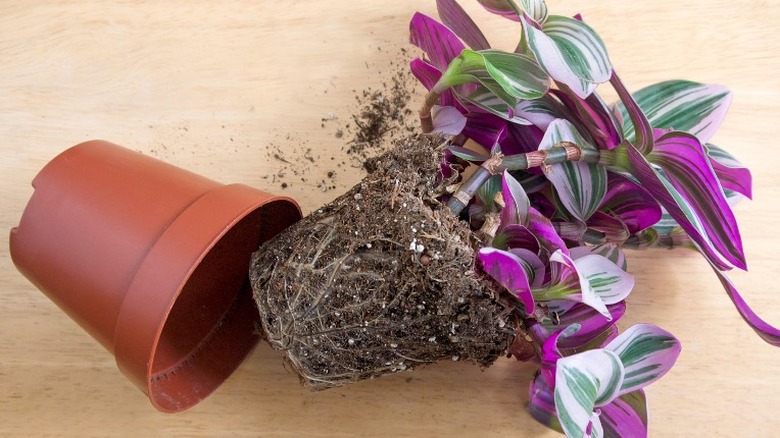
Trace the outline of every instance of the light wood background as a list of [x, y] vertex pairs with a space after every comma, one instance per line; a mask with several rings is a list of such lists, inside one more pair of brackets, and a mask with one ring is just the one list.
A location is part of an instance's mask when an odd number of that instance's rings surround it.
[[[310, 165], [308, 183], [295, 182], [283, 192], [296, 198], [307, 213], [335, 197], [362, 177], [343, 151], [347, 139], [333, 135], [355, 110], [354, 92], [381, 85], [404, 59], [408, 20], [416, 9], [434, 15], [434, 1], [184, 1], [48, 1], [0, 2], [0, 362], [0, 436], [269, 436], [280, 437], [449, 436], [548, 437], [557, 435], [534, 423], [524, 411], [532, 368], [505, 358], [486, 371], [463, 364], [447, 363], [327, 392], [311, 393], [299, 387], [297, 378], [282, 366], [282, 355], [261, 344], [231, 378], [208, 399], [187, 412], [171, 415], [156, 412], [145, 397], [117, 371], [112, 357], [61, 312], [13, 268], [7, 249], [8, 230], [16, 224], [32, 191], [30, 181], [46, 162], [69, 146], [88, 139], [103, 138], [149, 154], [223, 182], [241, 182], [272, 191], [283, 191], [271, 177], [283, 164], [267, 156], [274, 147], [293, 154], [304, 148], [346, 164], [336, 169], [337, 188], [323, 193], [316, 185], [332, 167]], [[551, 12], [569, 15], [580, 11], [606, 42], [613, 62], [630, 89], [667, 79], [682, 78], [728, 85], [735, 93], [729, 116], [714, 142], [732, 151], [753, 170], [755, 198], [736, 207], [751, 272], [732, 275], [748, 300], [765, 319], [780, 325], [780, 290], [778, 286], [780, 199], [780, 156], [776, 142], [780, 121], [780, 43], [776, 26], [780, 21], [780, 1], [575, 1], [549, 0]], [[694, 253], [659, 251], [630, 255], [630, 267], [638, 279], [623, 325], [651, 321], [675, 333], [685, 345], [675, 370], [649, 389], [652, 436], [777, 436], [780, 425], [780, 351], [761, 342], [739, 318], [703, 259]], [[497, 47], [513, 47], [516, 27], [508, 21], [492, 19], [468, 0], [463, 1]]]

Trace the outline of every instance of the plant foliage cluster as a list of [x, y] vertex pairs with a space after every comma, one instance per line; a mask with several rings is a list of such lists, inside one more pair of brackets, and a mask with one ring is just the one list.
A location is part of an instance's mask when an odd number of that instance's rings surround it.
[[[637, 324], [620, 333], [616, 325], [626, 310], [625, 300], [635, 286], [622, 249], [685, 245], [700, 252], [709, 263], [742, 317], [766, 342], [780, 347], [780, 331], [761, 320], [749, 307], [726, 276], [728, 269], [747, 269], [739, 231], [731, 206], [742, 197], [751, 197], [751, 173], [730, 154], [710, 141], [723, 120], [732, 98], [726, 87], [681, 80], [664, 81], [630, 94], [613, 67], [602, 39], [580, 16], [567, 17], [550, 14], [544, 0], [478, 0], [487, 10], [518, 23], [519, 41], [513, 52], [494, 49], [474, 22], [455, 0], [436, 0], [441, 22], [419, 13], [411, 19], [411, 41], [426, 55], [411, 62], [411, 71], [429, 91], [420, 114], [423, 130], [445, 134], [448, 143], [441, 161], [441, 176], [449, 189], [440, 199], [472, 226], [486, 244], [478, 253], [478, 265], [510, 295], [532, 347], [510, 351], [519, 359], [538, 361], [540, 371], [531, 383], [529, 411], [537, 420], [571, 437], [638, 437], [647, 435], [647, 411], [644, 387], [663, 376], [674, 364], [680, 352], [680, 342], [668, 332], [651, 324]], [[620, 99], [610, 106], [597, 94], [597, 86], [608, 83]]]

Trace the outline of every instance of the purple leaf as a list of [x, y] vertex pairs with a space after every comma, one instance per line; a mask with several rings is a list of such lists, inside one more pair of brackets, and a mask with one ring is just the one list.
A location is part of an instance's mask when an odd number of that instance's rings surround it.
[[490, 45], [484, 35], [471, 18], [455, 0], [436, 0], [437, 8], [439, 16], [444, 24], [454, 31], [468, 46], [475, 50], [483, 50], [490, 49]]
[[491, 246], [501, 249], [525, 249], [537, 254], [540, 248], [539, 243], [537, 239], [526, 226], [517, 224], [508, 224], [510, 225], [500, 227], [492, 242]]
[[[425, 88], [429, 90], [432, 89], [441, 76], [442, 74], [438, 69], [429, 63], [419, 58], [416, 58], [410, 62], [410, 68], [412, 73]], [[439, 102], [441, 105], [454, 106], [458, 106], [459, 104], [452, 91], [449, 89], [443, 92], [439, 98]]]
[[434, 105], [431, 112], [433, 125], [432, 133], [439, 133], [449, 135], [459, 135], [465, 126], [467, 121], [466, 117], [455, 108], [451, 106], [444, 106]]
[[429, 63], [419, 58], [415, 58], [410, 63], [410, 68], [412, 73], [425, 88], [429, 90], [433, 88], [436, 83], [440, 78], [442, 74], [441, 71]]
[[487, 247], [481, 249], [478, 254], [479, 259], [485, 272], [520, 300], [524, 305], [524, 309], [527, 314], [532, 314], [534, 310], [535, 304], [531, 291], [529, 280], [529, 276], [533, 274], [533, 268], [516, 255], [506, 251], [499, 250], [494, 248]]
[[557, 413], [555, 409], [553, 390], [546, 384], [541, 376], [537, 376], [531, 383], [529, 390], [529, 401], [528, 410], [530, 415], [538, 422], [552, 429], [562, 433], [561, 427], [557, 417]]
[[647, 401], [643, 390], [638, 390], [621, 396], [614, 400], [609, 404], [602, 407], [600, 416], [601, 422], [604, 428], [604, 438], [623, 438], [627, 437], [638, 438], [646, 438], [648, 424]]
[[[662, 177], [636, 148], [625, 142], [618, 148], [626, 154], [626, 158], [631, 169], [629, 176], [635, 177], [650, 194], [665, 208], [667, 212], [685, 231], [696, 244], [708, 260], [715, 264], [720, 269], [731, 269], [730, 265], [722, 261], [719, 252], [714, 248], [697, 212], [701, 210], [700, 206], [690, 204], [687, 199], [677, 192], [673, 186], [662, 181]], [[727, 243], [721, 241], [721, 246]]]
[[506, 124], [506, 135], [500, 143], [502, 153], [506, 156], [525, 153], [537, 150], [539, 144], [544, 136], [544, 132], [538, 127], [534, 125], [523, 125], [512, 123]]
[[729, 190], [742, 194], [748, 198], [752, 199], [752, 177], [749, 169], [743, 167], [741, 168], [729, 167], [722, 164], [713, 159], [709, 159], [715, 173], [723, 188]]
[[587, 221], [587, 228], [597, 231], [604, 234], [604, 240], [611, 242], [622, 242], [626, 240], [630, 237], [630, 233], [625, 223], [618, 218], [597, 210]]
[[637, 233], [655, 224], [661, 219], [662, 211], [655, 199], [642, 187], [615, 173], [610, 173], [606, 195], [599, 209], [616, 216], [628, 227], [628, 231], [632, 234]]
[[569, 326], [564, 329], [557, 332], [552, 335], [544, 341], [541, 347], [540, 357], [541, 367], [541, 375], [549, 387], [555, 388], [556, 367], [557, 361], [563, 356], [559, 349], [559, 343], [564, 339], [577, 333], [580, 329], [579, 325], [574, 324]]
[[513, 248], [508, 251], [522, 260], [525, 264], [526, 269], [530, 272], [529, 276], [529, 282], [531, 287], [540, 287], [544, 281], [546, 272], [546, 266], [538, 256], [537, 253], [524, 248]]
[[507, 171], [503, 172], [501, 193], [505, 205], [501, 211], [501, 225], [504, 226], [512, 224], [517, 224], [522, 225], [527, 223], [530, 204], [528, 197], [520, 183]]
[[488, 150], [505, 136], [507, 122], [499, 117], [481, 110], [469, 104], [466, 104], [467, 111], [465, 115], [467, 122], [462, 132], [465, 137], [474, 141]]
[[513, 21], [520, 21], [519, 8], [514, 4], [512, 0], [477, 0], [485, 9], [492, 13], [496, 14]]
[[719, 279], [743, 320], [766, 342], [776, 347], [780, 347], [780, 330], [767, 323], [756, 314], [744, 300], [728, 277], [716, 267], [712, 266]]
[[728, 189], [741, 194], [752, 199], [752, 177], [750, 171], [737, 160], [733, 156], [723, 149], [711, 144], [706, 145], [707, 154], [714, 171], [724, 189]]
[[612, 319], [610, 319], [600, 314], [592, 308], [583, 304], [578, 303], [561, 313], [557, 314], [557, 321], [553, 321], [536, 324], [540, 327], [534, 329], [537, 333], [540, 339], [546, 339], [556, 332], [564, 329], [572, 325], [577, 324], [581, 327], [579, 331], [565, 338], [560, 339], [558, 344], [560, 348], [565, 349], [577, 348], [589, 342], [603, 333], [616, 323], [625, 313], [626, 306], [625, 302], [620, 302], [607, 307]]
[[568, 87], [561, 83], [563, 89], [557, 90], [551, 90], [566, 106], [576, 117], [584, 128], [589, 132], [595, 144], [601, 148], [609, 150], [613, 149], [621, 142], [621, 136], [608, 108], [596, 93], [593, 93], [585, 99], [580, 98]]
[[694, 135], [673, 130], [656, 139], [653, 151], [647, 158], [650, 162], [662, 168], [671, 183], [692, 207], [717, 251], [733, 265], [746, 270], [746, 265], [738, 225], [702, 145]]
[[433, 19], [425, 15], [418, 12], [412, 18], [410, 24], [410, 42], [424, 51], [430, 59], [431, 64], [440, 71], [445, 71], [452, 60], [461, 54], [465, 46], [450, 29]]
[[635, 145], [638, 150], [644, 154], [651, 152], [653, 148], [653, 130], [646, 116], [631, 94], [622, 82], [616, 72], [613, 71], [610, 82], [616, 91], [626, 110], [635, 128]]
[[564, 254], [568, 254], [568, 250], [566, 245], [556, 231], [551, 222], [534, 208], [530, 206], [529, 211], [529, 219], [528, 228], [537, 238], [542, 249], [549, 255], [560, 249]]

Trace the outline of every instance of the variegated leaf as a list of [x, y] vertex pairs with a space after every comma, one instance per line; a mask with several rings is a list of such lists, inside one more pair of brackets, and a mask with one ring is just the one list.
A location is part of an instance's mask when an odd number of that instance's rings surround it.
[[513, 253], [496, 249], [494, 248], [486, 247], [479, 250], [478, 257], [485, 272], [516, 297], [524, 304], [524, 309], [528, 315], [533, 313], [535, 303], [531, 293], [530, 278], [535, 272], [532, 266], [527, 263], [517, 255]]
[[[563, 299], [580, 302], [591, 307], [608, 319], [611, 319], [611, 315], [605, 303], [593, 288], [590, 283], [586, 273], [580, 273], [574, 260], [567, 254], [560, 250], [556, 250], [550, 257], [550, 265], [553, 288], [557, 288], [561, 290], [555, 295], [543, 295], [537, 299]], [[589, 268], [590, 264], [583, 267]]]
[[714, 266], [712, 266], [727, 293], [743, 320], [766, 342], [776, 347], [780, 347], [780, 329], [771, 325], [758, 316], [744, 300], [734, 285], [726, 275]]
[[617, 395], [623, 383], [624, 369], [619, 357], [612, 351], [601, 349], [597, 349], [562, 358], [557, 361], [557, 367], [554, 392], [556, 409], [559, 421], [565, 434], [569, 437], [576, 437], [593, 436], [586, 433], [591, 423], [594, 408], [605, 405], [613, 400]]
[[658, 223], [662, 216], [662, 210], [651, 194], [640, 185], [615, 173], [610, 173], [609, 178], [607, 192], [599, 209], [620, 219], [626, 226], [632, 235]]
[[[509, 95], [517, 99], [536, 99], [541, 97], [549, 90], [550, 81], [547, 75], [532, 58], [524, 55], [493, 50], [485, 50], [478, 52], [483, 58], [486, 71], [495, 82]], [[488, 86], [486, 82], [480, 79], [483, 85]]]
[[[544, 167], [545, 174], [555, 187], [560, 200], [570, 214], [577, 219], [584, 222], [597, 210], [606, 193], [607, 187], [607, 172], [604, 167], [589, 163], [569, 161]], [[539, 150], [548, 150], [557, 144], [564, 141], [573, 143], [582, 148], [592, 148], [579, 134], [574, 126], [569, 122], [563, 119], [558, 119], [550, 124], [539, 146]]]
[[629, 119], [635, 131], [634, 140], [631, 142], [637, 150], [643, 154], [646, 154], [652, 151], [654, 138], [653, 129], [647, 117], [615, 71], [609, 80], [618, 95], [620, 102], [628, 115], [628, 119], [616, 111], [617, 118], [622, 119], [624, 126]]
[[707, 143], [706, 146], [706, 151], [718, 179], [725, 190], [730, 190], [741, 194], [752, 199], [752, 177], [750, 171], [732, 155], [725, 150], [715, 145]]
[[[531, 251], [535, 254], [538, 254], [540, 248], [539, 241], [527, 227], [523, 225], [513, 224], [504, 226], [500, 226], [498, 231], [490, 244], [493, 247], [504, 250], [517, 249], [521, 248]], [[531, 285], [535, 287], [540, 285]]]
[[570, 252], [573, 259], [576, 260], [590, 254], [595, 254], [603, 256], [622, 269], [622, 270], [627, 272], [627, 258], [619, 245], [612, 243], [607, 243], [595, 246], [582, 246], [571, 248]]
[[534, 27], [531, 23], [525, 22], [523, 26], [525, 37], [532, 52], [543, 69], [555, 80], [569, 86], [578, 96], [585, 98], [592, 93], [597, 84], [609, 81], [612, 71], [612, 67], [603, 42], [593, 29], [582, 21], [567, 17], [551, 15], [546, 20], [541, 30]]
[[540, 423], [558, 432], [563, 433], [557, 415], [553, 390], [547, 385], [541, 375], [537, 375], [533, 380], [529, 389], [529, 403], [527, 408], [531, 416]]
[[[429, 63], [419, 58], [416, 58], [410, 62], [410, 70], [415, 77], [426, 89], [431, 90], [441, 78], [442, 74], [438, 69]], [[438, 100], [441, 105], [448, 106], [453, 106], [460, 105], [455, 96], [453, 90], [449, 89], [441, 93]]]
[[548, 16], [548, 11], [546, 3], [544, 0], [520, 0], [520, 5], [525, 13], [533, 20], [537, 23], [541, 25], [545, 22]]
[[530, 121], [536, 126], [543, 130], [547, 129], [550, 123], [559, 118], [566, 118], [565, 109], [560, 103], [548, 95], [546, 95], [538, 99], [530, 100], [522, 100], [515, 106], [514, 111], [516, 115], [524, 118]]
[[643, 390], [638, 390], [620, 396], [614, 400], [609, 404], [602, 407], [600, 416], [601, 422], [604, 428], [604, 438], [623, 438], [627, 437], [636, 438], [647, 438], [648, 417], [647, 406], [647, 401]]
[[715, 249], [730, 263], [742, 269], [746, 269], [746, 265], [738, 225], [704, 150], [697, 138], [693, 135], [673, 130], [656, 139], [653, 152], [647, 156], [648, 160], [662, 169], [665, 176], [674, 188], [684, 197], [686, 202], [694, 211]]
[[475, 50], [480, 50], [489, 49], [490, 45], [484, 35], [471, 18], [455, 0], [436, 0], [438, 14], [444, 24], [454, 31], [466, 44]]
[[491, 12], [514, 21], [519, 21], [522, 10], [515, 4], [513, 0], [477, 0], [485, 9]]
[[597, 93], [593, 93], [585, 99], [578, 96], [565, 84], [560, 84], [560, 89], [550, 91], [564, 103], [569, 112], [577, 116], [565, 117], [569, 120], [577, 120], [580, 124], [579, 129], [589, 134], [595, 145], [602, 149], [612, 150], [620, 143], [622, 139], [619, 126], [615, 120], [610, 110]]
[[642, 388], [659, 379], [671, 369], [680, 353], [681, 349], [681, 344], [675, 337], [668, 332], [656, 326], [648, 324], [636, 324], [625, 331], [607, 345], [605, 349], [615, 352], [619, 357], [625, 371], [625, 377], [620, 387], [619, 394], [626, 394]]
[[528, 215], [530, 204], [529, 198], [522, 186], [508, 171], [504, 171], [502, 179], [502, 188], [501, 192], [505, 206], [501, 209], [501, 225], [506, 226], [512, 224], [526, 225], [528, 222]]
[[451, 61], [459, 55], [466, 48], [463, 44], [451, 30], [432, 18], [418, 12], [412, 18], [410, 22], [410, 42], [424, 51], [428, 56], [432, 65], [442, 72], [446, 70]]
[[559, 348], [563, 350], [576, 349], [586, 344], [606, 331], [611, 327], [624, 315], [626, 306], [624, 301], [607, 307], [612, 318], [605, 317], [592, 308], [580, 303], [573, 304], [567, 301], [547, 302], [548, 312], [556, 312], [554, 319], [545, 320], [533, 328], [538, 332], [540, 338], [545, 339], [553, 334], [574, 324], [580, 325], [580, 330], [570, 336], [560, 339], [558, 343]]
[[482, 163], [490, 157], [488, 155], [466, 148], [458, 146], [448, 146], [447, 149], [449, 151], [455, 156], [469, 162]]
[[492, 176], [478, 189], [477, 194], [478, 199], [489, 209], [493, 209], [495, 202], [496, 196], [501, 190], [501, 176], [499, 175]]
[[528, 229], [534, 234], [538, 240], [541, 248], [548, 254], [552, 254], [556, 251], [560, 251], [565, 254], [568, 254], [567, 246], [558, 234], [549, 219], [531, 206], [529, 209], [529, 220]]
[[[731, 103], [732, 95], [728, 89], [719, 85], [710, 85], [684, 80], [670, 80], [645, 87], [632, 94], [636, 102], [647, 117], [653, 128], [671, 129], [687, 132], [697, 137], [702, 144], [707, 143], [712, 137], [720, 126]], [[624, 122], [623, 131], [627, 140], [633, 141], [635, 133], [633, 123], [626, 117], [628, 114], [624, 105], [620, 104], [618, 106], [622, 114]]]
[[489, 149], [504, 137], [507, 125], [507, 122], [496, 115], [485, 112], [471, 105], [467, 105], [468, 111], [466, 114], [467, 123], [462, 132], [465, 137], [474, 141], [484, 148]]
[[630, 293], [634, 285], [634, 277], [623, 270], [618, 266], [607, 258], [597, 254], [590, 254], [573, 260], [579, 275], [586, 278], [593, 292], [600, 298], [602, 302], [608, 305], [617, 303], [624, 300]]
[[527, 125], [532, 123], [528, 120], [515, 114], [514, 107], [516, 103], [510, 104], [494, 93], [494, 91], [483, 85], [479, 85], [473, 92], [466, 94], [456, 92], [457, 97], [466, 103], [471, 104], [503, 119], [512, 123]]
[[[703, 206], [693, 205], [680, 193], [662, 171], [657, 170], [634, 146], [627, 142], [623, 142], [617, 150], [620, 164], [611, 169], [630, 179], [634, 179], [643, 186], [690, 237], [692, 241], [697, 244], [699, 249], [707, 259], [716, 264], [719, 269], [730, 269], [731, 265], [724, 261], [703, 224], [700, 214]], [[721, 242], [721, 246], [727, 242]]]

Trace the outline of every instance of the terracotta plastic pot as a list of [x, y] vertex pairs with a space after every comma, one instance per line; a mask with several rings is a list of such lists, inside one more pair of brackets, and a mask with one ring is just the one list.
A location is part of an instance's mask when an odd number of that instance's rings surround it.
[[153, 405], [161, 411], [174, 412], [189, 408], [213, 392], [236, 368], [259, 339], [255, 327], [258, 318], [247, 277], [251, 254], [259, 245], [302, 217], [299, 208], [291, 198], [277, 197], [241, 184], [224, 185], [105, 141], [90, 141], [70, 148], [50, 162], [33, 181], [34, 192], [17, 227], [10, 232], [10, 253], [18, 269], [54, 302], [113, 354], [121, 371], [148, 395]]

